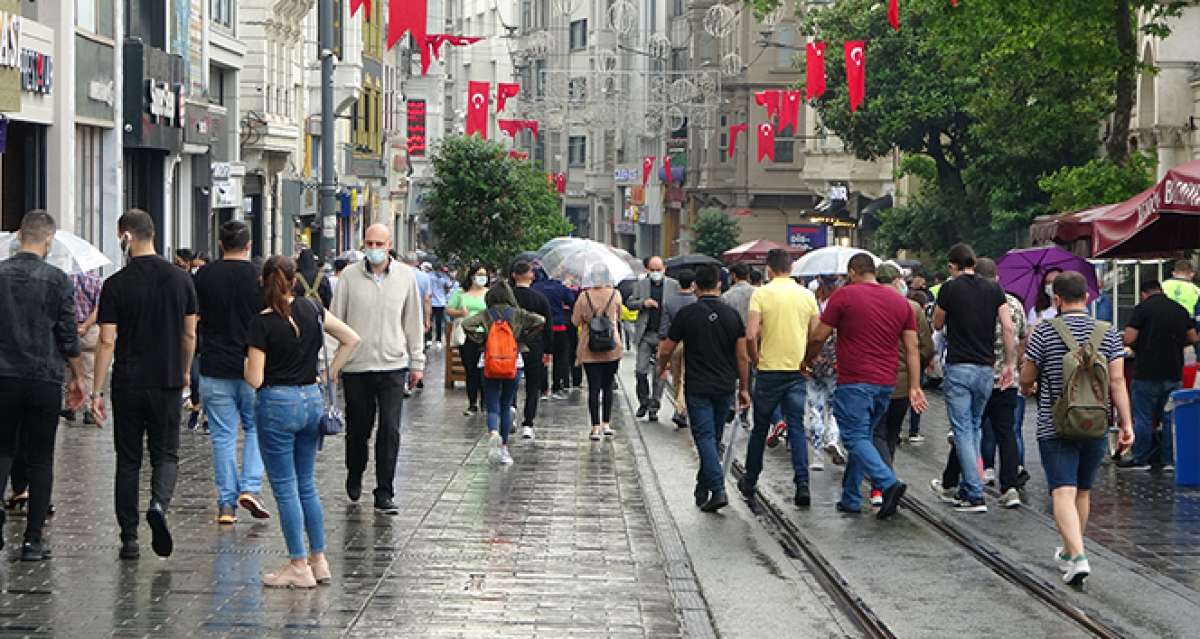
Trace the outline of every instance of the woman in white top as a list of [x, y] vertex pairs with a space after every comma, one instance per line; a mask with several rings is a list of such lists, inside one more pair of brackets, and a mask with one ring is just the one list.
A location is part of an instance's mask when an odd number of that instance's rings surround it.
[[1049, 320], [1057, 317], [1057, 312], [1052, 303], [1053, 295], [1052, 286], [1054, 281], [1062, 270], [1056, 267], [1052, 267], [1043, 276], [1041, 289], [1038, 290], [1034, 307], [1028, 314], [1028, 323], [1031, 329], [1043, 320]]

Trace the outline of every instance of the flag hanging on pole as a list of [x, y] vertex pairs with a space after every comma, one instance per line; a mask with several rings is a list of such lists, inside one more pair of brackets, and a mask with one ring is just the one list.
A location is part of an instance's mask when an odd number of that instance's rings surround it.
[[410, 32], [416, 46], [422, 48], [426, 40], [427, 28], [427, 0], [388, 0], [387, 41], [387, 50], [393, 48], [400, 40], [406, 32]]
[[503, 111], [505, 107], [507, 99], [515, 97], [519, 94], [520, 88], [519, 83], [511, 83], [499, 82], [497, 85], [497, 101], [496, 112], [499, 113]]
[[366, 7], [366, 15], [370, 17], [371, 11], [371, 0], [350, 0], [350, 14], [352, 18], [360, 8], [364, 6]]
[[673, 180], [671, 163], [671, 159], [669, 155], [663, 155], [663, 165], [664, 169], [665, 177], [664, 183], [669, 185], [672, 184]]
[[850, 109], [853, 114], [865, 99], [866, 56], [865, 51], [866, 42], [862, 41], [848, 41], [844, 43], [846, 71], [848, 85]]
[[642, 181], [643, 187], [648, 185], [649, 178], [653, 170], [656, 157], [654, 156], [644, 156], [642, 164]]
[[781, 131], [787, 128], [789, 125], [793, 127], [793, 134], [799, 126], [799, 113], [801, 92], [798, 90], [788, 90], [783, 93], [782, 106], [778, 126]]
[[771, 119], [779, 113], [780, 109], [781, 92], [778, 90], [763, 90], [755, 93], [755, 103], [765, 108], [767, 112], [767, 118]]
[[488, 108], [488, 98], [490, 86], [490, 82], [470, 81], [468, 85], [468, 99], [465, 129], [466, 135], [479, 134], [483, 139], [487, 140]]
[[758, 126], [758, 140], [757, 159], [760, 164], [764, 157], [769, 158], [773, 163], [775, 160], [775, 149], [774, 145], [775, 139], [775, 131], [773, 125], [767, 121]]
[[737, 138], [740, 134], [746, 132], [748, 128], [748, 124], [743, 123], [729, 126], [729, 142], [727, 152], [729, 158], [734, 157]]
[[826, 78], [825, 55], [826, 46], [825, 42], [813, 41], [806, 46], [806, 101], [822, 96], [826, 88]]
[[898, 0], [888, 0], [888, 11], [887, 9], [888, 20], [894, 31], [899, 31], [899, 13]]

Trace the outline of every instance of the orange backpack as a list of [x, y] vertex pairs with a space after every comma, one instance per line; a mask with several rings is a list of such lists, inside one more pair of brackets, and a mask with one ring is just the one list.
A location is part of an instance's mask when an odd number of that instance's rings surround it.
[[510, 323], [511, 315], [511, 309], [507, 309], [503, 315], [498, 315], [489, 308], [488, 312], [492, 320], [484, 345], [484, 377], [490, 379], [502, 379], [511, 380], [517, 378], [517, 360], [519, 353], [517, 341], [512, 327]]

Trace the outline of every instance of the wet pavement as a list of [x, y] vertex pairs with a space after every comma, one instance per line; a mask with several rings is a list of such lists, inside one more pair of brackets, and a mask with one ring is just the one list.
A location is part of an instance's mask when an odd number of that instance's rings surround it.
[[[425, 390], [407, 403], [396, 485], [399, 516], [377, 515], [370, 506], [371, 472], [365, 481], [363, 502], [355, 506], [345, 496], [342, 439], [331, 439], [318, 457], [317, 476], [324, 509], [333, 584], [312, 591], [263, 589], [259, 577], [287, 560], [277, 520], [254, 521], [244, 512], [233, 527], [217, 527], [208, 438], [200, 433], [183, 432], [178, 489], [169, 514], [176, 550], [168, 560], [155, 557], [146, 543], [140, 561], [119, 561], [117, 528], [112, 511], [113, 457], [111, 431], [73, 425], [60, 428], [54, 500], [58, 511], [46, 529], [53, 558], [40, 564], [14, 561], [23, 519], [10, 517], [0, 570], [0, 636], [331, 636], [672, 637], [703, 634], [708, 613], [686, 557], [667, 557], [657, 540], [660, 527], [640, 485], [636, 457], [624, 432], [612, 442], [590, 443], [583, 397], [544, 403], [536, 441], [514, 441], [512, 468], [494, 468], [487, 465], [484, 417], [463, 417], [464, 391], [443, 391], [436, 367]], [[274, 511], [268, 487], [263, 500]]]

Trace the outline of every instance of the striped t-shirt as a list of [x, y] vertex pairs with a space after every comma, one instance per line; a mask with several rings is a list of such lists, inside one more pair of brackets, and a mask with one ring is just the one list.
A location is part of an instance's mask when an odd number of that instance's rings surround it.
[[[1038, 368], [1038, 421], [1037, 436], [1039, 440], [1056, 438], [1052, 420], [1052, 409], [1054, 403], [1062, 393], [1063, 381], [1062, 360], [1069, 350], [1049, 320], [1039, 323], [1028, 340], [1025, 357]], [[1096, 321], [1082, 312], [1071, 312], [1060, 316], [1078, 343], [1082, 344], [1090, 339]], [[1100, 352], [1110, 362], [1123, 356], [1124, 351], [1121, 339], [1115, 329], [1111, 328], [1105, 333]]]

